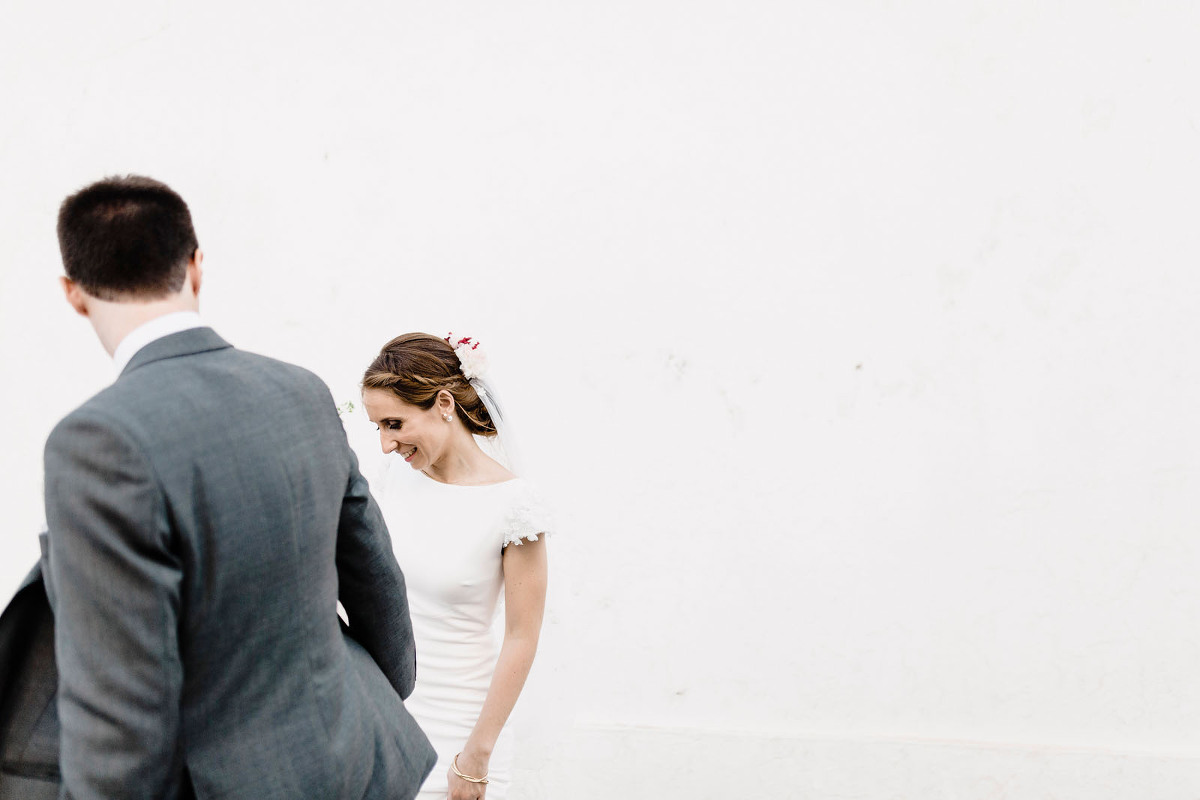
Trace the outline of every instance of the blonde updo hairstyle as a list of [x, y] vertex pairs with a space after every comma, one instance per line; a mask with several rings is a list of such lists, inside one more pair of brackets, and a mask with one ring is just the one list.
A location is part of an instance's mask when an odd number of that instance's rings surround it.
[[496, 427], [475, 389], [463, 375], [458, 357], [452, 347], [445, 339], [430, 334], [414, 332], [401, 335], [388, 342], [364, 373], [361, 388], [389, 391], [406, 403], [426, 410], [434, 406], [440, 391], [445, 390], [453, 397], [458, 417], [472, 434], [488, 437], [497, 436]]

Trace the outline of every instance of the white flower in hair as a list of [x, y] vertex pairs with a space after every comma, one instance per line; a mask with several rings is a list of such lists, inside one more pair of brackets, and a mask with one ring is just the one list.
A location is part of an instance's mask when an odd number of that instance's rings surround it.
[[480, 347], [480, 343], [469, 336], [457, 337], [451, 332], [444, 338], [454, 349], [455, 353], [459, 360], [464, 377], [469, 381], [476, 378], [481, 378], [486, 374], [488, 367], [488, 359], [485, 351]]

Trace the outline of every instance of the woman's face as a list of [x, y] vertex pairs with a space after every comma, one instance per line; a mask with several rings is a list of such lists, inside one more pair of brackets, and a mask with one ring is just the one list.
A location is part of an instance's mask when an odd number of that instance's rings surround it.
[[446, 422], [437, 404], [428, 409], [421, 409], [402, 400], [390, 391], [368, 388], [363, 391], [363, 404], [370, 420], [375, 423], [379, 431], [381, 447], [384, 453], [398, 453], [414, 470], [424, 470], [439, 460], [448, 446], [452, 425]]

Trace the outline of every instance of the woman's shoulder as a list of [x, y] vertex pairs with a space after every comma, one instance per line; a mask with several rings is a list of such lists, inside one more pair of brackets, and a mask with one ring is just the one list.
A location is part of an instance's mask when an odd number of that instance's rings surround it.
[[507, 492], [501, 524], [502, 548], [512, 544], [519, 545], [527, 541], [538, 541], [539, 537], [548, 535], [554, 532], [553, 514], [541, 491], [533, 482], [521, 477], [516, 477], [502, 484]]

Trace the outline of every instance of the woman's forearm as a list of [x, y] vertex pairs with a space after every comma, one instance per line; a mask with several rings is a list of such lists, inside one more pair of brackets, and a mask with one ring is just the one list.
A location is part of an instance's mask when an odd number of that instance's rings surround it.
[[485, 763], [490, 757], [496, 742], [522, 690], [535, 657], [539, 636], [535, 633], [520, 635], [506, 635], [500, 652], [486, 698], [476, 723], [464, 747], [462, 763], [482, 759]]
[[[474, 777], [483, 777], [488, 771], [490, 759], [498, 738], [523, 688], [535, 656], [544, 615], [547, 581], [547, 568], [544, 535], [541, 541], [533, 540], [506, 548], [503, 556], [505, 615], [504, 638], [485, 701], [459, 760], [459, 770]], [[460, 793], [461, 797], [475, 797], [468, 793]]]

